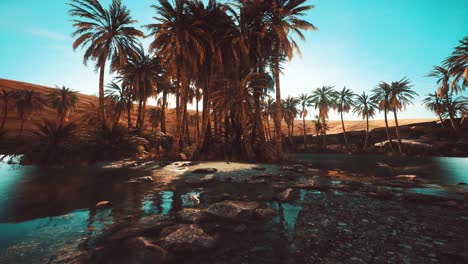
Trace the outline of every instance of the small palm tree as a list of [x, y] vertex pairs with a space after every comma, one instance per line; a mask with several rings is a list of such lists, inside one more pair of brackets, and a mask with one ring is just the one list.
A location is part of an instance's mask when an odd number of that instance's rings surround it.
[[377, 104], [369, 98], [369, 97], [364, 91], [361, 95], [357, 95], [353, 112], [357, 114], [358, 116], [362, 116], [362, 118], [366, 120], [366, 131], [364, 147], [364, 151], [367, 151], [368, 142], [369, 126], [369, 118], [373, 118], [375, 115], [378, 108]]
[[12, 107], [14, 107], [14, 95], [15, 95], [14, 91], [11, 90], [11, 91], [2, 90], [0, 93], [0, 105], [2, 109], [3, 113], [2, 121], [0, 127], [0, 131], [2, 131], [5, 125], [9, 109]]
[[152, 134], [155, 135], [156, 131], [156, 130], [159, 126], [161, 117], [161, 109], [157, 107], [155, 108], [151, 108], [149, 111], [149, 120], [151, 124], [152, 128]]
[[129, 86], [124, 84], [126, 82], [122, 82], [122, 86], [114, 82], [110, 82], [106, 87], [105, 94], [106, 99], [112, 106], [114, 110], [115, 114], [114, 124], [119, 123], [122, 112], [127, 112], [128, 118], [128, 127], [130, 128], [131, 124], [130, 117], [130, 113], [133, 107], [132, 98], [132, 94]]
[[77, 92], [70, 89], [64, 86], [61, 88], [57, 87], [56, 89], [46, 95], [46, 101], [48, 106], [56, 110], [60, 125], [63, 125], [64, 121], [68, 122], [70, 112], [75, 110], [78, 102], [78, 97]]
[[462, 90], [459, 84], [455, 82], [450, 83], [450, 74], [448, 70], [442, 67], [438, 66], [434, 66], [432, 71], [426, 76], [433, 77], [437, 79], [437, 84], [439, 85], [437, 93], [440, 98], [445, 98], [445, 100], [451, 123], [453, 129], [455, 130], [459, 129], [452, 114], [453, 110], [449, 108], [452, 107], [448, 104], [450, 95], [453, 93], [457, 94]]
[[294, 97], [289, 96], [281, 103], [283, 104], [282, 108], [284, 115], [284, 119], [287, 125], [288, 129], [288, 137], [291, 144], [292, 144], [292, 139], [294, 128], [294, 121], [299, 112], [298, 106], [300, 102], [299, 99]]
[[315, 108], [319, 110], [319, 114], [318, 114], [322, 128], [323, 143], [322, 143], [324, 148], [326, 148], [326, 129], [323, 129], [328, 125], [326, 125], [328, 117], [330, 110], [335, 109], [336, 107], [336, 99], [338, 95], [333, 86], [323, 86], [314, 90], [311, 95], [311, 100], [315, 107]]
[[304, 138], [303, 137], [304, 143], [304, 151], [307, 151], [307, 130], [305, 120], [305, 118], [308, 114], [308, 108], [313, 106], [312, 97], [306, 93], [299, 95], [300, 106], [301, 104], [300, 116], [303, 120], [302, 126], [303, 130], [303, 134]]
[[377, 87], [372, 90], [371, 101], [373, 101], [377, 103], [379, 110], [384, 112], [384, 117], [387, 137], [391, 151], [393, 152], [393, 148], [391, 136], [390, 137], [388, 122], [387, 115], [390, 108], [389, 104], [390, 104], [391, 91], [391, 87], [388, 83], [384, 82], [382, 82], [377, 85]]
[[444, 113], [446, 108], [446, 104], [443, 99], [439, 98], [437, 92], [433, 92], [435, 93], [429, 94], [423, 99], [423, 103], [426, 108], [427, 109], [433, 112], [438, 116], [441, 123], [441, 125], [444, 129], [444, 122], [442, 116]]
[[402, 149], [400, 129], [398, 123], [397, 112], [406, 109], [406, 105], [412, 104], [412, 100], [414, 100], [414, 97], [419, 95], [411, 89], [412, 87], [410, 80], [405, 77], [400, 80], [395, 82], [392, 82], [391, 86], [391, 90], [390, 107], [394, 113], [396, 133], [398, 141], [399, 152], [402, 153]]
[[95, 68], [100, 70], [99, 81], [99, 118], [102, 125], [106, 125], [105, 108], [104, 81], [104, 76], [107, 59], [111, 60], [110, 70], [115, 71], [121, 69], [126, 62], [128, 57], [136, 48], [137, 38], [144, 37], [144, 33], [130, 26], [138, 21], [132, 19], [130, 12], [119, 0], [113, 0], [108, 9], [105, 9], [98, 0], [71, 0], [69, 4], [71, 6], [70, 15], [77, 18], [73, 20], [75, 29], [73, 33], [73, 37], [77, 37], [73, 45], [74, 50], [80, 47], [86, 47], [83, 60], [85, 64], [90, 60], [95, 61]]
[[36, 111], [41, 111], [44, 107], [44, 101], [41, 96], [40, 93], [32, 90], [17, 90], [14, 95], [15, 99], [15, 107], [17, 112], [18, 118], [21, 120], [19, 136], [20, 134], [21, 136], [24, 129], [24, 121], [30, 119], [32, 113]]
[[337, 95], [336, 110], [340, 113], [343, 132], [344, 139], [346, 148], [350, 150], [346, 134], [346, 132], [344, 124], [343, 113], [347, 113], [351, 110], [355, 103], [354, 101], [355, 93], [351, 90], [344, 87]]

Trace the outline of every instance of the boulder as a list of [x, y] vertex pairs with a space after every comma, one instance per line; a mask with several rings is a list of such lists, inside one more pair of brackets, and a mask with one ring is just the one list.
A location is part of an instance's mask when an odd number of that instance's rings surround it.
[[211, 204], [205, 211], [212, 215], [226, 220], [235, 221], [248, 221], [255, 217], [255, 210], [260, 207], [259, 203], [255, 202], [233, 201], [224, 201], [219, 203]]
[[292, 201], [294, 197], [293, 196], [293, 189], [289, 188], [288, 188], [283, 191], [277, 194], [276, 197], [279, 202], [288, 202]]
[[394, 169], [389, 165], [383, 162], [377, 162], [376, 165], [377, 166], [376, 169], [375, 174], [376, 172], [377, 176], [383, 176], [387, 177], [395, 175], [394, 174]]
[[396, 195], [393, 192], [383, 187], [380, 187], [380, 186], [376, 188], [371, 192], [367, 193], [368, 196], [384, 200], [393, 198]]
[[131, 179], [126, 182], [130, 183], [143, 183], [152, 182], [155, 180], [150, 176], [142, 176], [144, 177], [139, 177]]
[[269, 220], [277, 215], [276, 211], [275, 211], [272, 209], [267, 208], [265, 209], [259, 208], [255, 210], [255, 216], [260, 219], [263, 220]]
[[106, 207], [111, 205], [111, 202], [109, 201], [101, 201], [97, 203], [95, 207], [97, 208], [101, 208]]
[[160, 233], [164, 236], [157, 241], [164, 247], [172, 251], [177, 252], [183, 252], [190, 251], [190, 252], [210, 249], [215, 246], [215, 239], [209, 235], [204, 232], [198, 225], [192, 224], [183, 224], [175, 226], [168, 227]]
[[416, 178], [416, 175], [408, 174], [406, 175], [399, 175], [395, 177], [397, 180], [401, 180], [412, 181]]
[[142, 237], [133, 237], [135, 238], [130, 238], [124, 241], [122, 244], [123, 249], [118, 252], [114, 258], [107, 263], [121, 263], [138, 264], [163, 263], [167, 262], [168, 257], [168, 252], [164, 249], [152, 243], [149, 239]]
[[201, 209], [189, 208], [184, 208], [177, 213], [177, 215], [182, 221], [192, 223], [198, 223], [209, 220], [210, 218], [210, 214]]
[[213, 173], [217, 172], [217, 169], [215, 168], [199, 168], [201, 169], [197, 169], [191, 172], [193, 173], [202, 174], [206, 174]]

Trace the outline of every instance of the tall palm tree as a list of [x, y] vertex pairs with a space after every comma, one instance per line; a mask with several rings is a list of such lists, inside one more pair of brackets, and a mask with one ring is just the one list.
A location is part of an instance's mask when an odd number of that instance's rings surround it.
[[269, 140], [273, 140], [272, 139], [270, 124], [270, 120], [274, 118], [275, 114], [274, 115], [275, 103], [275, 99], [274, 99], [271, 97], [267, 97], [264, 103], [264, 114], [266, 121], [267, 135], [268, 133]]
[[468, 35], [461, 40], [459, 45], [455, 48], [451, 55], [444, 61], [444, 66], [446, 66], [449, 70], [450, 75], [454, 78], [452, 83], [458, 83], [464, 77], [463, 83], [464, 87], [468, 86]]
[[323, 138], [322, 144], [325, 149], [326, 147], [326, 128], [325, 130], [326, 124], [330, 110], [335, 109], [336, 107], [336, 99], [338, 95], [333, 86], [322, 86], [321, 88], [317, 88], [313, 90], [311, 96], [311, 100], [315, 107], [315, 109], [319, 110], [318, 118], [319, 117], [322, 129], [322, 134]]
[[113, 0], [106, 10], [98, 0], [70, 0], [69, 4], [71, 8], [69, 12], [71, 16], [76, 17], [73, 21], [75, 29], [72, 36], [76, 38], [73, 44], [74, 51], [79, 47], [83, 48], [86, 47], [83, 60], [85, 64], [90, 60], [95, 62], [95, 68], [100, 71], [99, 78], [99, 118], [103, 126], [106, 126], [104, 91], [104, 76], [107, 60], [111, 59], [110, 70], [114, 71], [118, 70], [124, 66], [130, 53], [131, 55], [136, 47], [137, 38], [144, 37], [144, 33], [130, 26], [138, 21], [132, 19], [130, 12], [119, 0]]
[[312, 97], [306, 93], [304, 93], [299, 96], [299, 99], [301, 107], [300, 113], [300, 117], [302, 117], [303, 121], [302, 125], [303, 131], [304, 151], [307, 151], [307, 130], [305, 120], [305, 118], [308, 114], [308, 108], [313, 106]]
[[0, 105], [2, 109], [3, 113], [2, 120], [0, 127], [0, 131], [2, 131], [5, 125], [9, 109], [14, 106], [13, 102], [15, 93], [13, 90], [8, 91], [6, 90], [2, 90], [0, 94]]
[[450, 104], [448, 104], [450, 95], [453, 93], [458, 94], [461, 90], [460, 85], [456, 82], [450, 83], [450, 74], [448, 70], [440, 66], [434, 66], [432, 71], [426, 76], [433, 77], [437, 79], [437, 84], [439, 85], [437, 93], [440, 98], [445, 98], [445, 102], [446, 101], [452, 128], [456, 131], [458, 127], [456, 123], [453, 114], [452, 116], [453, 111], [451, 108]]
[[68, 122], [70, 112], [75, 110], [79, 99], [78, 98], [77, 92], [69, 88], [63, 86], [61, 87], [55, 87], [58, 88], [45, 95], [46, 102], [48, 106], [56, 110], [60, 125], [63, 125], [64, 121]]
[[387, 137], [391, 151], [393, 152], [393, 148], [392, 141], [389, 131], [388, 120], [387, 115], [391, 108], [390, 107], [391, 91], [391, 87], [388, 83], [384, 82], [380, 82], [372, 91], [371, 100], [377, 103], [379, 110], [384, 112], [384, 117]]
[[336, 110], [340, 113], [344, 139], [346, 148], [350, 150], [346, 134], [346, 132], [344, 124], [343, 113], [348, 113], [355, 104], [354, 100], [355, 94], [353, 91], [344, 87], [337, 95]]
[[368, 142], [369, 126], [369, 118], [373, 118], [375, 115], [378, 108], [377, 104], [372, 100], [369, 97], [364, 91], [361, 95], [357, 95], [356, 98], [353, 112], [357, 114], [358, 116], [362, 116], [362, 118], [366, 120], [366, 131], [364, 147], [364, 151], [367, 151]]
[[20, 134], [21, 136], [24, 129], [24, 123], [25, 119], [30, 119], [32, 113], [36, 111], [41, 111], [44, 107], [44, 101], [40, 93], [32, 90], [23, 89], [16, 91], [14, 96], [15, 98], [15, 107], [17, 112], [18, 118], [21, 120], [19, 136]]
[[412, 104], [412, 100], [414, 100], [414, 97], [418, 95], [416, 92], [411, 89], [412, 88], [411, 81], [405, 77], [398, 81], [392, 82], [391, 86], [391, 90], [390, 107], [394, 113], [396, 133], [398, 141], [399, 152], [402, 153], [402, 149], [400, 129], [398, 123], [397, 112], [406, 109], [406, 105]]
[[132, 92], [129, 85], [124, 81], [122, 81], [121, 85], [117, 84], [116, 82], [112, 81], [106, 86], [105, 95], [106, 98], [112, 106], [114, 110], [115, 114], [114, 120], [114, 124], [117, 124], [120, 120], [122, 112], [126, 112], [128, 116], [127, 117], [128, 125], [129, 129], [131, 125], [130, 114], [133, 107], [132, 96]]
[[180, 96], [179, 101], [181, 106], [178, 111], [172, 151], [173, 156], [178, 157], [181, 149], [182, 134], [184, 122], [183, 116], [185, 111], [186, 93], [186, 89], [189, 83], [189, 78], [200, 64], [203, 64], [205, 57], [205, 46], [208, 41], [206, 32], [200, 23], [196, 23], [190, 13], [187, 5], [189, 1], [181, 0], [175, 0], [173, 4], [166, 0], [159, 0], [157, 5], [151, 5], [156, 11], [155, 24], [151, 24], [146, 26], [151, 32], [153, 39], [150, 45], [150, 50], [155, 51], [162, 56], [163, 62], [168, 65], [168, 69], [171, 74], [178, 83], [178, 92]]
[[441, 123], [441, 125], [444, 129], [444, 121], [442, 117], [445, 111], [446, 105], [446, 104], [443, 99], [439, 98], [437, 92], [435, 92], [431, 94], [427, 94], [427, 96], [423, 99], [423, 103], [426, 108], [427, 109], [433, 112], [438, 116]]
[[288, 137], [291, 144], [292, 144], [292, 138], [294, 130], [294, 121], [299, 112], [298, 106], [300, 103], [299, 99], [291, 96], [288, 96], [287, 98], [282, 101], [283, 107], [282, 105], [282, 110], [284, 114], [284, 119], [287, 125], [288, 129]]
[[302, 40], [304, 40], [304, 36], [301, 31], [308, 30], [317, 30], [317, 28], [312, 24], [300, 18], [306, 14], [305, 12], [314, 8], [314, 5], [305, 5], [306, 0], [271, 0], [270, 11], [268, 15], [269, 31], [272, 36], [273, 69], [276, 88], [276, 121], [275, 126], [277, 131], [275, 141], [277, 147], [277, 151], [280, 155], [282, 152], [281, 133], [281, 124], [282, 116], [280, 103], [281, 101], [280, 76], [280, 62], [282, 58], [292, 59], [294, 51], [300, 52], [298, 45], [291, 37], [290, 33], [294, 32]]

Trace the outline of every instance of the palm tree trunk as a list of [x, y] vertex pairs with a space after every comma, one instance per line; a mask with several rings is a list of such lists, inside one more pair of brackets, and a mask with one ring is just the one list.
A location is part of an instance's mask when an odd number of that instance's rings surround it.
[[458, 127], [454, 119], [453, 113], [449, 98], [448, 93], [449, 92], [445, 92], [446, 99], [448, 112], [451, 123], [452, 128], [456, 131], [458, 130]]
[[349, 151], [349, 147], [347, 139], [346, 130], [344, 124], [343, 113], [341, 110], [340, 114], [341, 118], [341, 121], [343, 133], [345, 145], [348, 151]]
[[113, 123], [118, 124], [119, 123], [121, 115], [122, 112], [120, 111], [119, 110], [115, 119], [115, 122]]
[[399, 126], [397, 117], [397, 113], [396, 109], [393, 109], [393, 110], [395, 121], [396, 127], [395, 125], [396, 133], [396, 134], [398, 142], [399, 153], [402, 153], [402, 149], [401, 138]]
[[282, 147], [281, 130], [281, 122], [282, 118], [281, 105], [281, 99], [280, 80], [280, 76], [279, 55], [279, 51], [277, 47], [276, 49], [274, 61], [275, 73], [276, 96], [276, 112], [275, 127], [276, 131], [275, 138], [276, 149], [278, 157], [279, 159], [282, 155], [283, 151]]
[[139, 99], [138, 112], [137, 116], [136, 127], [139, 129], [140, 128], [142, 124], [141, 121], [142, 107], [142, 103], [143, 103], [141, 98]]
[[387, 110], [385, 107], [384, 112], [384, 116], [386, 131], [387, 139], [388, 139], [391, 151], [393, 152], [393, 150], [392, 141], [389, 133], [389, 129], [387, 117]]
[[304, 148], [304, 152], [308, 151], [307, 150], [307, 141], [306, 143], [307, 137], [307, 133], [306, 129], [305, 120], [304, 109], [302, 114], [303, 120], [303, 136]]
[[269, 141], [272, 141], [271, 131], [270, 124], [270, 119], [271, 118], [267, 117], [267, 131], [269, 139]]
[[3, 111], [4, 111], [3, 113], [3, 117], [2, 122], [0, 128], [0, 130], [3, 130], [4, 127], [6, 122], [8, 111], [8, 102], [3, 102], [5, 103]]
[[142, 108], [141, 113], [141, 123], [139, 129], [139, 134], [142, 135], [144, 131], [145, 125], [145, 121], [146, 105], [146, 99], [144, 99]]
[[364, 149], [367, 153], [368, 138], [369, 128], [369, 118], [367, 114], [366, 117], [366, 131], [365, 140]]
[[326, 126], [326, 122], [325, 118], [322, 118], [322, 135], [323, 143], [323, 147], [326, 151], [327, 147], [327, 141], [326, 143], [327, 136], [326, 129], [327, 131]]
[[200, 129], [199, 122], [199, 101], [197, 97], [196, 99], [196, 143], [198, 146], [199, 140]]
[[161, 133], [162, 131], [165, 135], [166, 133], [166, 119], [165, 112], [166, 114], [167, 97], [167, 91], [165, 90], [163, 90], [163, 99], [162, 97], [163, 104], [161, 110]]
[[127, 116], [128, 128], [130, 128], [132, 126], [131, 121], [131, 106], [132, 102], [130, 98], [127, 103]]
[[290, 143], [293, 144], [293, 140], [292, 139], [294, 131], [294, 116], [292, 119], [291, 130], [291, 132]]
[[438, 116], [440, 120], [442, 128], [445, 128], [443, 118], [442, 120], [442, 115], [439, 113], [438, 112]]
[[103, 127], [107, 126], [106, 121], [105, 110], [105, 108], [104, 81], [105, 65], [106, 61], [105, 59], [107, 56], [107, 55], [102, 58], [104, 58], [100, 66], [99, 85], [99, 112], [98, 117]]
[[177, 104], [176, 107], [178, 111], [177, 110], [176, 121], [176, 129], [174, 134], [173, 143], [173, 147], [172, 154], [173, 158], [179, 159], [178, 158], [181, 151], [181, 133], [183, 129], [183, 124], [184, 124], [183, 120], [184, 108], [184, 103], [180, 104], [179, 102], [185, 102], [185, 98], [186, 94], [185, 92], [186, 88], [186, 85], [184, 73], [182, 73], [182, 77], [180, 85], [177, 94], [179, 98], [176, 99]]

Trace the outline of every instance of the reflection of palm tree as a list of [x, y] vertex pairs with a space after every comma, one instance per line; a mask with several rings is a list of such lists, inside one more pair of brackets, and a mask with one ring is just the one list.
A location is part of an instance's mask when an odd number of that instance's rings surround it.
[[302, 126], [303, 130], [304, 150], [305, 151], [307, 151], [307, 142], [306, 144], [307, 131], [306, 127], [305, 118], [308, 114], [308, 108], [312, 106], [313, 106], [313, 104], [311, 96], [306, 93], [305, 94], [301, 94], [299, 97], [300, 105], [301, 105], [300, 116], [303, 120]]
[[412, 85], [410, 84], [410, 80], [405, 77], [399, 81], [392, 82], [391, 87], [391, 93], [390, 106], [394, 114], [397, 139], [398, 139], [399, 152], [402, 153], [402, 149], [400, 129], [398, 124], [397, 111], [401, 111], [405, 109], [407, 105], [412, 104], [412, 100], [414, 100], [414, 96], [419, 95], [415, 91], [411, 90]]
[[69, 4], [71, 7], [70, 14], [76, 18], [74, 25], [76, 29], [72, 35], [77, 37], [73, 45], [74, 49], [87, 46], [84, 55], [84, 64], [89, 60], [96, 61], [95, 67], [100, 70], [99, 85], [99, 118], [102, 125], [106, 125], [104, 92], [104, 75], [106, 62], [110, 57], [111, 61], [110, 69], [113, 71], [119, 70], [126, 62], [129, 54], [133, 53], [138, 37], [144, 37], [143, 32], [130, 26], [136, 22], [131, 18], [130, 11], [119, 1], [113, 0], [108, 9], [104, 8], [99, 1], [93, 0], [72, 0]]
[[29, 90], [19, 90], [15, 92], [15, 107], [19, 118], [21, 122], [19, 135], [21, 135], [24, 129], [24, 123], [25, 119], [29, 119], [32, 113], [36, 111], [41, 111], [44, 106], [44, 102], [39, 93], [35, 91]]
[[372, 91], [371, 101], [372, 101], [376, 102], [378, 106], [380, 111], [384, 111], [384, 117], [386, 130], [387, 138], [388, 139], [391, 151], [393, 152], [393, 148], [391, 136], [390, 136], [388, 123], [387, 114], [390, 109], [391, 87], [388, 83], [384, 82], [381, 82]]
[[0, 105], [2, 109], [3, 113], [2, 121], [0, 127], [0, 131], [2, 131], [5, 125], [9, 109], [12, 107], [14, 107], [14, 101], [13, 103], [14, 95], [15, 95], [14, 91], [10, 91], [2, 90], [0, 94]]
[[56, 89], [46, 95], [46, 102], [51, 108], [56, 109], [60, 124], [63, 124], [64, 121], [68, 123], [69, 113], [74, 110], [75, 110], [77, 105], [78, 99], [77, 92], [70, 89], [64, 86], [61, 88], [57, 87]]
[[337, 94], [336, 108], [339, 113], [340, 113], [344, 139], [346, 147], [349, 151], [349, 146], [346, 134], [346, 132], [344, 124], [343, 113], [348, 113], [354, 105], [355, 104], [354, 99], [355, 95], [353, 91], [345, 87], [338, 93]]
[[362, 118], [366, 120], [366, 133], [365, 138], [364, 151], [367, 151], [368, 140], [369, 128], [369, 118], [371, 118], [375, 116], [377, 108], [378, 108], [375, 102], [370, 99], [368, 95], [366, 95], [364, 91], [361, 95], [357, 95], [353, 112], [358, 114], [356, 115], [361, 116], [362, 116]]
[[444, 122], [442, 118], [443, 113], [444, 115], [445, 109], [445, 104], [442, 99], [440, 99], [436, 91], [432, 94], [429, 94], [424, 98], [423, 103], [426, 108], [427, 109], [433, 112], [438, 116], [441, 123], [441, 125], [444, 129]]
[[333, 90], [333, 86], [323, 86], [314, 90], [311, 95], [312, 103], [314, 104], [315, 108], [319, 110], [318, 116], [320, 120], [321, 128], [321, 132], [323, 139], [322, 146], [326, 149], [326, 131], [328, 115], [331, 109], [334, 109], [336, 106], [335, 102], [336, 102], [337, 95], [336, 91]]

